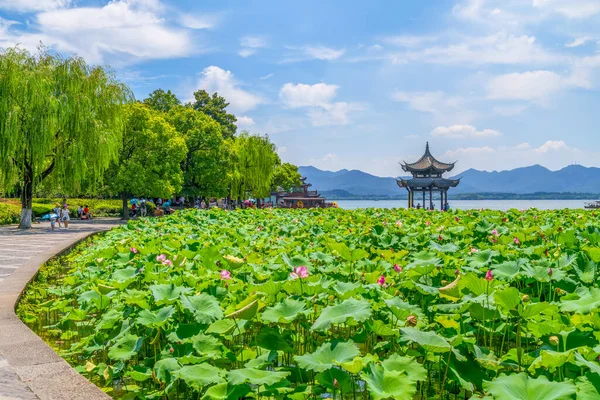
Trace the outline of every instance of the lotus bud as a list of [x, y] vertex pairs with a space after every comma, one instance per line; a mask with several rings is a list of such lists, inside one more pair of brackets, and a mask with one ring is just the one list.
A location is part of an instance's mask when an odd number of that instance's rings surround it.
[[406, 319], [405, 322], [406, 326], [408, 326], [413, 327], [417, 325], [417, 317], [413, 315], [409, 315]]
[[548, 276], [551, 277], [553, 273], [553, 272], [552, 268], [549, 268], [548, 271]]
[[438, 238], [439, 241], [442, 241], [443, 239], [442, 235], [439, 235]]
[[455, 276], [461, 275], [460, 274], [460, 273], [459, 269], [456, 269], [455, 272]]
[[333, 386], [336, 388], [340, 387], [339, 386], [339, 381], [338, 383], [337, 379], [334, 378], [333, 382]]
[[493, 274], [491, 270], [488, 270], [485, 276], [485, 278], [487, 281], [491, 281], [495, 278], [493, 278]]
[[528, 295], [523, 295], [522, 298], [522, 302], [525, 303], [529, 302], [530, 300], [530, 296]]
[[558, 346], [559, 342], [559, 340], [557, 336], [551, 336], [549, 339], [549, 343], [555, 346]]
[[174, 353], [174, 348], [172, 347], [170, 347], [169, 351], [171, 354]]

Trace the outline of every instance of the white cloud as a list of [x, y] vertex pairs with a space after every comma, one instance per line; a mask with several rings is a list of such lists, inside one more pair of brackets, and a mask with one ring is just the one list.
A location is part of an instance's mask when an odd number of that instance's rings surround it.
[[317, 127], [324, 126], [344, 125], [348, 125], [350, 121], [349, 114], [354, 111], [359, 111], [363, 109], [361, 105], [343, 102], [337, 102], [335, 103], [322, 105], [321, 107], [309, 110], [307, 115], [310, 117], [312, 125]]
[[357, 103], [337, 102], [332, 101], [336, 97], [339, 86], [322, 83], [311, 85], [299, 83], [300, 84], [285, 83], [281, 89], [279, 96], [284, 107], [291, 108], [309, 108], [306, 115], [310, 118], [312, 126], [320, 127], [322, 126], [347, 125], [350, 121], [350, 113], [362, 110], [363, 106]]
[[259, 49], [264, 48], [268, 46], [268, 41], [266, 37], [262, 36], [245, 36], [240, 39], [240, 44], [241, 48], [238, 54], [242, 57], [247, 57], [256, 54]]
[[542, 10], [561, 14], [567, 17], [567, 18], [578, 19], [588, 18], [600, 13], [600, 2], [597, 0], [533, 0], [533, 6]]
[[534, 152], [539, 153], [545, 153], [553, 151], [568, 150], [570, 149], [566, 144], [564, 141], [560, 140], [558, 141], [548, 141], [539, 147], [533, 150]]
[[300, 84], [285, 83], [280, 91], [279, 96], [284, 106], [291, 108], [324, 106], [323, 105], [329, 104], [336, 95], [339, 86], [322, 83], [311, 85], [299, 83]]
[[501, 32], [490, 35], [481, 37], [467, 37], [450, 44], [427, 47], [417, 51], [405, 53], [402, 57], [396, 55], [401, 59], [405, 59], [409, 61], [420, 61], [441, 64], [460, 64], [473, 65], [496, 64], [552, 64], [564, 61], [564, 57], [548, 52], [536, 43], [536, 37], [524, 35], [513, 35]]
[[241, 117], [237, 117], [237, 121], [236, 124], [238, 128], [243, 129], [248, 129], [256, 125], [255, 121], [251, 118], [247, 116], [239, 116]]
[[180, 17], [180, 22], [182, 26], [192, 29], [198, 30], [207, 29], [211, 29], [215, 27], [219, 24], [220, 20], [220, 16], [215, 14], [204, 14], [194, 15], [186, 13], [182, 13]]
[[502, 134], [496, 130], [490, 129], [477, 130], [474, 126], [470, 125], [452, 125], [454, 126], [445, 127], [441, 126], [436, 128], [432, 131], [432, 136], [458, 139], [461, 138], [485, 138], [501, 136]]
[[[428, 36], [406, 35], [400, 35], [396, 36], [388, 36], [381, 38], [385, 43], [396, 46], [408, 48], [413, 48], [420, 47], [427, 43], [434, 42], [439, 39], [434, 36]], [[380, 46], [380, 50], [384, 48]]]
[[269, 73], [269, 74], [260, 77], [260, 80], [265, 80], [269, 79], [275, 75], [273, 73]]
[[0, 9], [4, 9], [17, 11], [22, 12], [45, 11], [68, 7], [73, 3], [73, 0], [0, 0]]
[[326, 162], [333, 161], [337, 160], [337, 154], [333, 153], [327, 153], [322, 159], [322, 161]]
[[584, 37], [579, 37], [575, 38], [570, 42], [565, 44], [565, 47], [571, 48], [576, 47], [582, 46], [589, 42], [594, 40], [595, 39], [589, 36], [582, 36]]
[[477, 113], [467, 107], [467, 99], [460, 96], [452, 96], [440, 91], [432, 92], [412, 92], [396, 91], [391, 94], [394, 101], [407, 103], [413, 110], [432, 114], [435, 118], [436, 122], [440, 124], [454, 124], [458, 122], [467, 123], [477, 118]]
[[305, 54], [311, 58], [315, 59], [324, 60], [335, 60], [342, 56], [345, 52], [345, 49], [335, 49], [322, 46], [318, 46], [314, 47], [312, 46], [308, 46], [304, 48]]
[[344, 49], [338, 49], [322, 46], [312, 46], [308, 45], [299, 47], [289, 46], [285, 47], [290, 51], [280, 63], [290, 63], [311, 60], [319, 60], [332, 61], [338, 59], [345, 54], [346, 50]]
[[230, 104], [230, 109], [234, 114], [238, 113], [242, 113], [255, 108], [260, 104], [266, 102], [261, 97], [244, 90], [240, 88], [231, 71], [227, 71], [215, 66], [209, 66], [202, 71], [198, 86], [199, 89], [203, 89], [210, 93], [218, 92], [218, 94], [224, 97]]
[[450, 96], [441, 91], [431, 92], [412, 92], [396, 91], [392, 93], [392, 99], [399, 102], [407, 102], [413, 110], [435, 114], [444, 112], [449, 109], [457, 110], [461, 107], [464, 101], [460, 96]]
[[111, 2], [102, 7], [86, 7], [63, 9], [41, 12], [36, 15], [36, 23], [33, 30], [19, 31], [13, 27], [0, 38], [0, 46], [6, 47], [18, 44], [33, 51], [41, 43], [62, 53], [77, 53], [92, 64], [110, 62], [115, 65], [150, 59], [182, 57], [192, 54], [199, 49], [186, 30], [167, 25], [161, 13], [163, 9], [158, 0], [121, 0]]
[[467, 157], [471, 156], [484, 154], [488, 155], [497, 151], [495, 149], [488, 146], [484, 146], [482, 147], [463, 147], [452, 150], [447, 151], [444, 155], [444, 157], [451, 157], [455, 159], [459, 159], [463, 156], [467, 156]]
[[531, 148], [531, 145], [529, 143], [525, 142], [521, 143], [514, 147], [518, 150], [527, 150]]
[[563, 89], [568, 87], [568, 82], [562, 77], [554, 72], [539, 70], [520, 73], [512, 73], [498, 76], [492, 79], [488, 84], [487, 89], [488, 97], [492, 99], [505, 99], [524, 100], [541, 103], [547, 102], [550, 96]]

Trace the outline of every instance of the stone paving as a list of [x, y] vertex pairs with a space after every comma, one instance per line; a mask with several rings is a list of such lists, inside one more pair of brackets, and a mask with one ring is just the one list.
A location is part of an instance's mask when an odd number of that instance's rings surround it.
[[31, 399], [103, 399], [108, 397], [78, 374], [15, 316], [14, 307], [20, 293], [39, 268], [47, 259], [88, 235], [100, 231], [109, 229], [119, 223], [115, 218], [90, 221], [70, 221], [69, 230], [57, 227], [53, 232], [48, 223], [35, 224], [31, 230], [20, 230], [15, 227], [0, 227], [0, 400]]

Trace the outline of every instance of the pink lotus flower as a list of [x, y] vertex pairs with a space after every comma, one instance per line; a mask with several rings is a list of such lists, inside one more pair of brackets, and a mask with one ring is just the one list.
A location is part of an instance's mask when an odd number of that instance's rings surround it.
[[493, 278], [493, 274], [491, 270], [489, 269], [486, 274], [485, 277], [485, 278], [487, 281], [491, 281], [495, 278]]
[[520, 243], [519, 239], [516, 237], [513, 239], [513, 242], [517, 245], [521, 244]]
[[161, 262], [163, 262], [167, 259], [165, 254], [161, 254], [157, 256], [156, 257], [156, 261]]
[[308, 277], [308, 271], [306, 267], [304, 266], [300, 266], [293, 269], [295, 270], [291, 273], [290, 272], [290, 276], [292, 279], [296, 279], [298, 278], [303, 279]]
[[403, 268], [396, 264], [395, 263], [393, 267], [394, 271], [395, 271], [399, 273], [402, 272]]
[[401, 228], [403, 226], [402, 221], [399, 220], [395, 222], [396, 226]]
[[455, 218], [456, 223], [457, 222], [461, 220], [460, 219], [457, 215]]
[[428, 226], [432, 225], [431, 224], [431, 222], [430, 221], [426, 221], [425, 225]]
[[141, 268], [139, 268], [138, 272], [139, 274], [143, 273], [144, 270], [142, 266]]
[[491, 232], [492, 235], [494, 236], [498, 236], [499, 234], [497, 230], [498, 229], [493, 229]]
[[384, 276], [382, 275], [377, 281], [378, 284], [382, 286], [384, 285], [386, 281]]
[[229, 280], [231, 279], [231, 275], [230, 271], [226, 270], [222, 270], [220, 273], [220, 279], [225, 280]]
[[171, 260], [168, 260], [168, 259], [164, 261], [163, 260], [162, 264], [167, 266], [171, 266], [173, 265]]
[[471, 248], [470, 252], [471, 254], [479, 252], [479, 251], [478, 249], [473, 247], [474, 248]]
[[137, 254], [138, 252], [138, 251], [135, 247], [131, 247], [130, 250], [131, 253]]

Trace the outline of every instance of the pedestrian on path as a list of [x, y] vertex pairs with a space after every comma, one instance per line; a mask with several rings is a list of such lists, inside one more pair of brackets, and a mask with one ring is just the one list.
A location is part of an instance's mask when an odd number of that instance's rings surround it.
[[61, 209], [60, 204], [57, 204], [53, 210], [53, 213], [56, 214], [56, 219], [58, 223], [59, 229], [61, 226]]
[[61, 212], [60, 217], [65, 227], [65, 229], [68, 229], [69, 222], [70, 218], [69, 213], [70, 215], [70, 210], [68, 209], [68, 205], [65, 203]]

